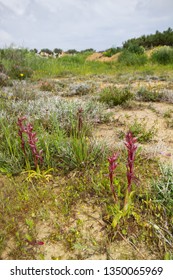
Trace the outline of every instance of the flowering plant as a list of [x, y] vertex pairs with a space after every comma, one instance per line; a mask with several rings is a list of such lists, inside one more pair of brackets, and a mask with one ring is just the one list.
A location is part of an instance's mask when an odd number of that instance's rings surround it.
[[19, 117], [18, 120], [17, 124], [19, 127], [19, 129], [18, 134], [21, 140], [21, 147], [26, 157], [26, 144], [24, 138], [24, 134], [25, 132], [28, 138], [28, 144], [32, 153], [32, 154], [34, 161], [35, 167], [37, 168], [39, 160], [41, 164], [43, 162], [42, 153], [43, 152], [42, 150], [38, 151], [36, 144], [38, 140], [38, 139], [36, 136], [36, 132], [33, 132], [33, 127], [30, 123], [26, 124], [26, 127], [22, 122], [28, 119], [24, 116], [25, 117]]
[[126, 148], [127, 146], [128, 154], [127, 171], [127, 175], [128, 185], [127, 189], [129, 194], [131, 191], [131, 187], [133, 179], [135, 179], [134, 172], [134, 166], [135, 154], [137, 149], [137, 145], [136, 144], [137, 140], [134, 136], [133, 138], [132, 132], [129, 131], [126, 135], [125, 142], [124, 141]]
[[109, 174], [110, 184], [110, 188], [111, 188], [115, 203], [116, 202], [118, 201], [118, 198], [115, 191], [113, 183], [114, 171], [116, 168], [118, 164], [117, 161], [119, 154], [120, 153], [115, 153], [110, 157], [108, 158], [109, 164]]

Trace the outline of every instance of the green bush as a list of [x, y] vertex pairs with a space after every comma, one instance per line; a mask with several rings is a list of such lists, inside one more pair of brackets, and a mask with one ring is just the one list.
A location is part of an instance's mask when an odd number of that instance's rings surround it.
[[9, 76], [12, 78], [17, 79], [21, 79], [30, 78], [33, 72], [33, 71], [30, 67], [19, 65], [14, 64], [16, 65], [12, 65], [11, 69], [9, 71]]
[[144, 121], [140, 122], [142, 121], [137, 121], [137, 119], [130, 125], [129, 129], [136, 138], [137, 136], [138, 142], [142, 143], [146, 143], [152, 140], [156, 132], [155, 126], [154, 125], [149, 129], [146, 128], [146, 122]]
[[107, 147], [102, 143], [96, 142], [96, 140], [83, 136], [82, 136], [78, 138], [73, 136], [71, 137], [70, 137], [66, 144], [66, 145], [60, 147], [58, 156], [59, 160], [58, 161], [59, 167], [63, 168], [63, 170], [69, 171], [75, 169], [82, 169], [87, 167], [96, 165], [99, 161], [101, 162], [104, 158], [107, 152]]
[[107, 50], [103, 53], [104, 55], [104, 56], [108, 57], [112, 57], [112, 56], [120, 51], [120, 48], [111, 48]]
[[50, 82], [46, 81], [44, 82], [42, 82], [40, 86], [40, 90], [43, 91], [48, 91], [52, 92], [55, 88], [54, 84]]
[[8, 60], [13, 63], [20, 64], [24, 62], [26, 54], [30, 53], [29, 52], [28, 50], [23, 48], [24, 49], [20, 49], [9, 47], [10, 48], [0, 49], [0, 59], [3, 60]]
[[128, 51], [132, 53], [140, 54], [144, 54], [145, 49], [143, 49], [145, 48], [136, 44], [130, 44], [128, 48]]
[[0, 62], [0, 73], [6, 73], [6, 70], [4, 65]]
[[119, 89], [115, 87], [108, 87], [104, 89], [103, 90], [100, 94], [99, 101], [102, 102], [106, 103], [110, 106], [115, 106], [120, 105], [128, 101], [128, 100], [132, 100], [134, 96], [132, 92], [130, 92], [127, 88], [121, 89]]
[[163, 94], [162, 92], [154, 91], [147, 90], [145, 87], [141, 87], [137, 93], [137, 97], [142, 101], [147, 102], [157, 102], [162, 100], [163, 98]]
[[[156, 129], [154, 124], [149, 130], [147, 127], [147, 123], [144, 121], [139, 120], [135, 119], [133, 122], [128, 124], [126, 123], [124, 124], [128, 127], [125, 129], [131, 131], [134, 137], [136, 137], [138, 142], [141, 143], [146, 143], [152, 140], [155, 134], [156, 134]], [[124, 131], [120, 131], [118, 134], [118, 135], [120, 139], [124, 139], [125, 135]]]
[[154, 62], [165, 65], [168, 64], [173, 63], [173, 48], [168, 46], [164, 46], [162, 47], [161, 47], [153, 52], [151, 56], [151, 60]]
[[173, 202], [173, 170], [171, 166], [162, 165], [160, 168], [161, 174], [159, 178], [153, 182], [152, 187], [153, 194], [156, 201], [163, 205], [166, 209], [168, 214], [172, 216]]
[[128, 51], [129, 50], [124, 50], [120, 55], [118, 58], [118, 62], [123, 63], [121, 64], [129, 66], [138, 65], [143, 65], [147, 63], [147, 56], [144, 54], [140, 54]]
[[9, 77], [4, 73], [0, 73], [0, 87], [6, 86], [10, 85]]

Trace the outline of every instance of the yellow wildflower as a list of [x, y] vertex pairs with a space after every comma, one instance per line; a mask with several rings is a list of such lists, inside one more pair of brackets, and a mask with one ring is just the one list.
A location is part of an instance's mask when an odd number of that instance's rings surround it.
[[22, 73], [20, 73], [20, 76], [23, 77], [25, 75]]

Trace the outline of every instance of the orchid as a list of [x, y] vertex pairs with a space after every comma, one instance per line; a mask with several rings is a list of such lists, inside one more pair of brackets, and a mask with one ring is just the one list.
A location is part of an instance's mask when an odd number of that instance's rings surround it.
[[133, 179], [135, 178], [134, 173], [134, 166], [135, 154], [137, 149], [137, 145], [136, 144], [137, 140], [134, 136], [133, 138], [132, 132], [128, 131], [126, 135], [125, 141], [124, 143], [127, 148], [128, 152], [127, 172], [127, 178], [128, 184], [127, 189], [129, 194], [131, 191], [131, 187]]
[[26, 151], [25, 146], [26, 144], [23, 135], [23, 133], [26, 133], [28, 138], [28, 143], [30, 147], [34, 160], [35, 167], [37, 167], [38, 163], [38, 161], [39, 159], [41, 163], [43, 162], [42, 153], [43, 152], [42, 150], [38, 151], [37, 148], [36, 143], [38, 140], [38, 138], [36, 136], [36, 132], [33, 132], [33, 126], [29, 123], [25, 126], [23, 125], [23, 121], [27, 120], [26, 116], [18, 118], [17, 126], [18, 124], [19, 128], [18, 134], [21, 140], [21, 146], [23, 151], [26, 157]]
[[117, 161], [119, 154], [120, 153], [115, 153], [110, 157], [108, 158], [109, 164], [109, 175], [110, 183], [110, 187], [112, 191], [115, 202], [117, 202], [118, 199], [115, 191], [113, 183], [114, 171], [116, 168], [118, 164], [116, 161]]

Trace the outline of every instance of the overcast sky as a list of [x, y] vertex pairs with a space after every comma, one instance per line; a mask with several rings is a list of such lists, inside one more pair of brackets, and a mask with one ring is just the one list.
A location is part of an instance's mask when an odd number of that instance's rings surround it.
[[153, 33], [157, 30], [161, 31], [165, 30], [169, 27], [173, 28], [173, 0], [0, 0], [0, 48], [13, 44], [24, 47], [41, 49], [42, 48], [48, 48], [52, 50], [55, 48], [62, 48], [63, 50], [74, 49], [80, 50], [88, 48], [93, 48], [97, 50], [104, 50], [111, 47], [121, 46], [123, 42], [130, 38]]

